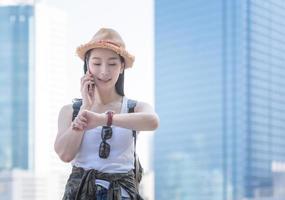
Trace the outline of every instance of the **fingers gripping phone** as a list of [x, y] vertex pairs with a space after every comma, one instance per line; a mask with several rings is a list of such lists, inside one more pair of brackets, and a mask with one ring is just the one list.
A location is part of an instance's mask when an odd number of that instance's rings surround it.
[[[87, 71], [86, 72], [87, 74], [91, 74], [91, 72], [90, 72], [87, 60], [86, 58], [85, 62], [87, 67]], [[91, 88], [94, 89], [95, 85], [95, 81], [94, 80], [94, 84], [91, 85]], [[90, 85], [88, 85], [88, 93], [90, 90]]]
[[94, 83], [90, 85], [88, 85], [88, 91], [89, 93], [91, 88], [93, 90], [95, 86], [95, 83]]

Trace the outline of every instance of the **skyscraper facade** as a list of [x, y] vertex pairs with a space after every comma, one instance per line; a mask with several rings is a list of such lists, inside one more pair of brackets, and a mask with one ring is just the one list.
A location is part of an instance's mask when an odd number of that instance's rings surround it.
[[[22, 2], [12, 1], [0, 4], [0, 79], [1, 83], [0, 90], [3, 97], [0, 101], [1, 118], [0, 123], [0, 164], [0, 199], [14, 200], [15, 199], [58, 199], [62, 197], [68, 171], [58, 159], [53, 149], [53, 144], [57, 131], [57, 117], [60, 106], [64, 104], [67, 91], [66, 78], [67, 71], [66, 58], [66, 24], [67, 18], [66, 14], [58, 9], [53, 8], [43, 3], [34, 4], [23, 0]], [[30, 190], [25, 190], [27, 185]]]
[[154, 146], [155, 152], [155, 183], [156, 199], [219, 200], [257, 199], [263, 197], [274, 199], [284, 197], [277, 188], [284, 179], [276, 179], [276, 175], [284, 172], [284, 168], [275, 166], [284, 166], [285, 160], [284, 138], [285, 140], [284, 125], [285, 63], [285, 42], [282, 36], [285, 32], [284, 19], [285, 2], [281, 1], [259, 1], [255, 0], [229, 1], [224, 0], [216, 1], [196, 0], [176, 2], [155, 0], [155, 46], [156, 61], [155, 65], [156, 95], [156, 108], [161, 119], [161, 125], [155, 136]]
[[27, 169], [31, 167], [31, 163], [29, 163], [29, 157], [32, 156], [31, 143], [31, 138], [29, 134], [29, 123], [30, 107], [29, 103], [30, 83], [29, 74], [31, 70], [33, 70], [33, 19], [34, 11], [32, 6], [27, 4], [15, 6], [0, 5], [0, 80], [0, 92], [1, 96], [0, 101], [1, 118], [0, 123], [0, 138], [0, 170], [15, 168], [22, 169]]

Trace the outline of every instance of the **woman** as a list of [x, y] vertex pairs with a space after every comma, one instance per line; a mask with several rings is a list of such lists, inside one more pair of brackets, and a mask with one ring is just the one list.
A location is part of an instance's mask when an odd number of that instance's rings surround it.
[[58, 132], [54, 146], [56, 152], [62, 161], [71, 163], [73, 167], [72, 172], [67, 182], [63, 199], [73, 200], [74, 199], [112, 199], [116, 200], [127, 199], [142, 199], [138, 194], [138, 189], [136, 185], [133, 171], [134, 167], [134, 141], [132, 130], [141, 131], [149, 131], [154, 130], [158, 127], [159, 119], [153, 108], [149, 104], [142, 102], [137, 102], [133, 113], [128, 113], [127, 104], [128, 100], [124, 93], [124, 70], [133, 66], [134, 57], [126, 51], [124, 42], [118, 33], [114, 29], [101, 28], [94, 36], [91, 41], [77, 48], [77, 54], [84, 62], [84, 70], [85, 74], [81, 79], [81, 86], [82, 104], [78, 113], [72, 122], [72, 117], [74, 113], [73, 105], [66, 105], [61, 109], [58, 119]]

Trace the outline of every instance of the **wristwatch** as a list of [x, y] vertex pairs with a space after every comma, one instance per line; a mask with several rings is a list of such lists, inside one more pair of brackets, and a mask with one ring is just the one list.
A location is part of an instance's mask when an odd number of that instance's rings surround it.
[[107, 126], [111, 126], [113, 121], [113, 119], [114, 111], [108, 110], [110, 111], [107, 111], [105, 112], [107, 116]]

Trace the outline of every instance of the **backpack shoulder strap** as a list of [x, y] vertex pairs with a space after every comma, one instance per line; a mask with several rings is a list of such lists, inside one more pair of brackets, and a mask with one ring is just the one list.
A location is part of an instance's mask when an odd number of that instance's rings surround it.
[[82, 99], [76, 98], [72, 100], [73, 104], [73, 110], [72, 121], [75, 119], [79, 112], [80, 108], [82, 104]]
[[[128, 99], [127, 104], [128, 109], [128, 113], [133, 113], [134, 111], [135, 106], [136, 108], [137, 101], [136, 100]], [[135, 146], [136, 144], [136, 132], [137, 131], [133, 130], [133, 136], [135, 139]]]
[[[136, 144], [137, 134], [135, 130], [132, 130], [134, 139], [134, 156], [135, 160], [134, 158], [135, 175], [136, 185], [138, 191], [139, 186], [138, 188], [139, 180], [139, 168], [140, 162], [139, 164], [138, 158], [136, 154]], [[134, 109], [137, 103], [137, 101], [130, 99], [128, 99], [127, 105], [128, 109], [128, 113], [133, 113], [134, 111]]]
[[128, 108], [128, 112], [130, 113], [134, 112], [134, 109], [137, 103], [137, 101], [136, 100], [128, 99], [127, 104]]

